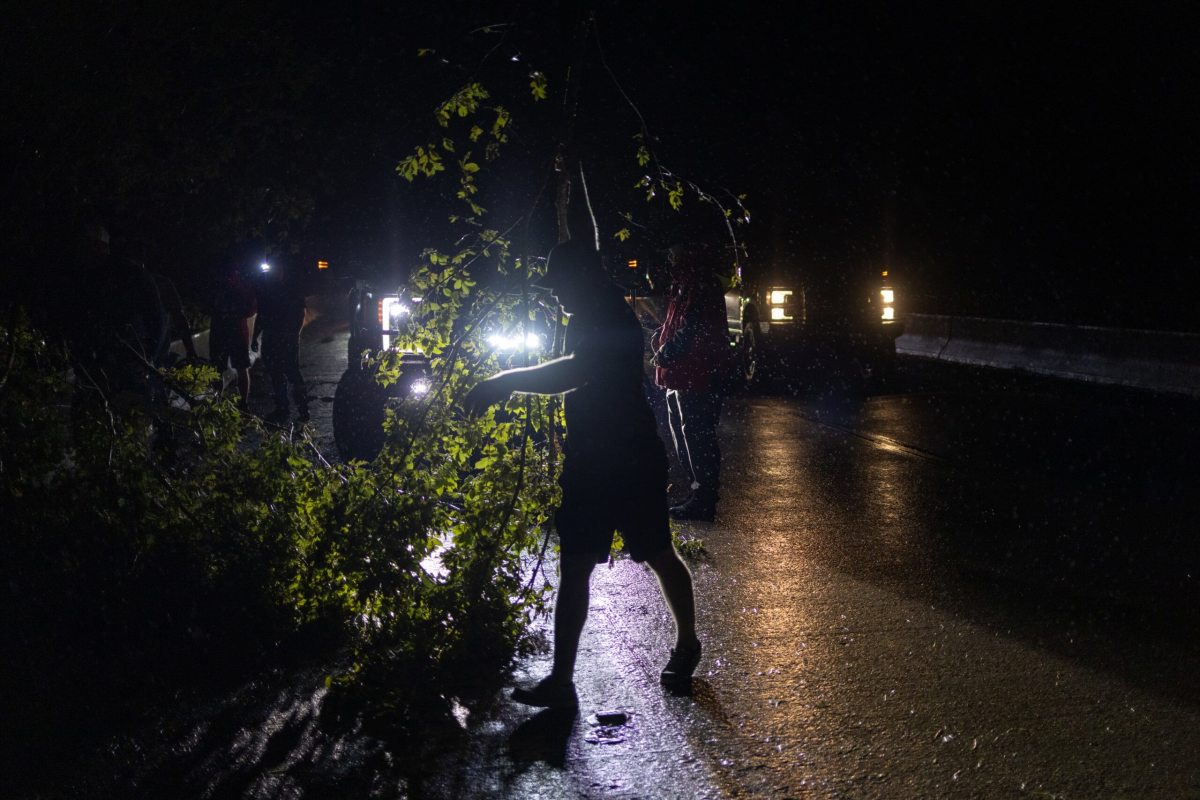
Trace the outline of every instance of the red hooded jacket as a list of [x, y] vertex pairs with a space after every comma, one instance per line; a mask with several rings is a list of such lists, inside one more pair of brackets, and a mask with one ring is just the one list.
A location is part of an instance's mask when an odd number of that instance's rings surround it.
[[672, 283], [664, 322], [650, 342], [655, 353], [656, 383], [666, 389], [701, 391], [717, 390], [731, 365], [728, 331], [723, 293], [712, 272], [694, 256], [686, 256], [672, 267]]

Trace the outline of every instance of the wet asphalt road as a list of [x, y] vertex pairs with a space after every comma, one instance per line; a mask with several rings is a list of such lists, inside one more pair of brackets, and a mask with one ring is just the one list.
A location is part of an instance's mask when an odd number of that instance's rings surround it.
[[[704, 655], [691, 697], [664, 693], [656, 679], [670, 644], [670, 624], [650, 574], [626, 560], [597, 570], [578, 674], [581, 714], [568, 719], [502, 702], [494, 717], [463, 720], [472, 741], [463, 759], [438, 766], [409, 796], [509, 797], [1200, 798], [1200, 663], [1196, 468], [1198, 404], [1140, 393], [938, 368], [908, 362], [893, 393], [852, 401], [770, 392], [731, 398], [722, 421], [724, 494], [716, 523], [682, 523], [703, 540], [709, 557], [694, 566]], [[345, 324], [326, 316], [305, 329], [303, 366], [310, 383], [317, 441], [332, 455], [328, 401], [345, 362]], [[628, 715], [622, 725], [601, 726], [594, 715], [607, 710]], [[544, 654], [523, 666], [533, 676], [548, 668]], [[284, 772], [259, 787], [289, 785]]]
[[[598, 573], [580, 680], [585, 711], [613, 707], [635, 712], [621, 745], [590, 745], [586, 719], [565, 737], [567, 788], [555, 796], [718, 797], [993, 798], [1200, 797], [1200, 713], [1195, 468], [1197, 404], [1125, 392], [960, 372], [923, 376], [920, 364], [909, 364], [907, 391], [844, 404], [777, 394], [734, 398], [721, 425], [726, 485], [717, 521], [688, 527], [703, 536], [711, 559], [695, 569], [705, 654], [692, 698], [666, 697], [653, 683], [669, 643], [669, 625], [648, 574], [628, 562]], [[540, 769], [527, 789], [548, 778]]]

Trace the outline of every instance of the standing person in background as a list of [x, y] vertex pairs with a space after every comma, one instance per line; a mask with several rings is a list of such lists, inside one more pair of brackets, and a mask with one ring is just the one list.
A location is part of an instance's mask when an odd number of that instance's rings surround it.
[[236, 261], [230, 260], [217, 275], [211, 300], [210, 351], [210, 361], [220, 374], [230, 367], [236, 371], [236, 388], [239, 396], [238, 403], [240, 409], [246, 410], [250, 388], [250, 318], [256, 314], [257, 302], [253, 289], [243, 276], [241, 269]]
[[653, 336], [651, 343], [656, 384], [666, 390], [668, 418], [678, 460], [690, 479], [690, 494], [684, 502], [668, 509], [674, 519], [713, 521], [718, 503], [721, 459], [717, 430], [723, 399], [724, 376], [731, 367], [723, 291], [717, 280], [718, 256], [716, 251], [700, 241], [676, 241], [668, 250], [669, 271], [671, 280], [664, 323]]
[[164, 312], [166, 316], [168, 329], [154, 363], [160, 368], [169, 366], [174, 362], [169, 350], [174, 339], [179, 339], [185, 351], [186, 357], [195, 360], [197, 356], [194, 345], [192, 331], [183, 309], [183, 302], [175, 282], [165, 274], [150, 269], [146, 266], [150, 261], [148, 254], [150, 248], [145, 240], [129, 236], [113, 239], [113, 246], [128, 259], [143, 268], [154, 283]]
[[263, 264], [257, 287], [258, 310], [252, 342], [254, 349], [262, 348], [263, 357], [271, 382], [275, 407], [266, 420], [273, 422], [284, 422], [290, 415], [288, 396], [289, 385], [299, 421], [304, 422], [310, 419], [306, 389], [299, 362], [300, 334], [304, 324], [306, 308], [303, 286], [293, 266], [279, 264], [273, 265]]
[[84, 227], [84, 247], [80, 258], [81, 274], [64, 305], [69, 310], [65, 330], [78, 370], [85, 379], [106, 393], [132, 392], [154, 402], [165, 396], [155, 368], [167, 336], [167, 318], [155, 282], [140, 264], [111, 248], [108, 226], [95, 221]]

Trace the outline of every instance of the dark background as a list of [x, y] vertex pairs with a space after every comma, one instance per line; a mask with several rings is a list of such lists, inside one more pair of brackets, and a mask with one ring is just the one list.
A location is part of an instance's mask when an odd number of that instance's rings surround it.
[[[664, 165], [703, 185], [745, 194], [754, 220], [746, 231], [751, 263], [809, 270], [890, 268], [905, 310], [1196, 331], [1191, 277], [1198, 264], [1192, 241], [1197, 218], [1195, 26], [1185, 13], [1160, 8], [1109, 10], [980, 4], [958, 10], [858, 6], [800, 9], [751, 4], [702, 12], [694, 5], [617, 2], [594, 5], [597, 35], [585, 43], [578, 134], [606, 234], [617, 227], [617, 210], [644, 211], [631, 187], [639, 172], [632, 160], [640, 111]], [[208, 267], [235, 252], [268, 251], [307, 262], [321, 257], [346, 270], [404, 269], [442, 234], [445, 209], [424, 186], [397, 178], [394, 166], [417, 144], [434, 140], [433, 107], [467, 79], [480, 78], [519, 120], [503, 174], [489, 167], [482, 178], [504, 188], [488, 206], [497, 225], [527, 209], [544, 181], [553, 143], [564, 134], [560, 103], [566, 64], [575, 63], [577, 4], [448, 3], [335, 6], [215, 5], [202, 11], [149, 4], [54, 3], [7, 14], [0, 88], [7, 118], [0, 126], [7, 176], [2, 234], [9, 245], [4, 282], [19, 291], [69, 273], [74, 232], [82, 219], [107, 219], [147, 262], [175, 275], [185, 289], [201, 286]], [[537, 68], [550, 78], [551, 100], [528, 109], [527, 71]]]

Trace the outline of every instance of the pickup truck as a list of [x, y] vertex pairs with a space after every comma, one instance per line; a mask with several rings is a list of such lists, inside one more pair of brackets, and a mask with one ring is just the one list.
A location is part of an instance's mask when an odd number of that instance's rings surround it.
[[[725, 294], [726, 316], [736, 372], [729, 384], [751, 388], [771, 382], [797, 390], [857, 393], [875, 388], [888, 379], [895, 367], [895, 340], [902, 332], [897, 307], [898, 294], [887, 269], [826, 270], [779, 263], [771, 265], [750, 264], [723, 278], [730, 287]], [[667, 285], [664, 258], [628, 259], [628, 268], [618, 277], [644, 326], [650, 328], [662, 323], [663, 295]]]
[[821, 270], [778, 264], [765, 269], [746, 269], [725, 297], [729, 330], [737, 355], [736, 362], [740, 380], [751, 386], [770, 377], [793, 388], [828, 389], [854, 392], [871, 388], [890, 377], [895, 365], [895, 340], [902, 332], [897, 313], [897, 293], [888, 269], [851, 270]]

